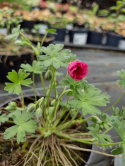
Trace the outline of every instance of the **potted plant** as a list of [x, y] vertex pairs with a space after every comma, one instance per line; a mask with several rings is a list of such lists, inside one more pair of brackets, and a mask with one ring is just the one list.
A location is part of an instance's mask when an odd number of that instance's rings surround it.
[[100, 24], [101, 26], [101, 22], [102, 20], [98, 18], [97, 20], [97, 18], [93, 18], [93, 19], [89, 21], [89, 31], [88, 35], [87, 44], [102, 45], [103, 35], [103, 29], [102, 31]]
[[33, 53], [32, 49], [31, 49], [27, 46], [23, 47], [19, 46], [16, 46], [14, 42], [12, 40], [11, 42], [6, 39], [7, 34], [10, 34], [13, 26], [17, 26], [21, 21], [22, 20], [21, 17], [18, 17], [14, 16], [13, 18], [13, 10], [6, 10], [8, 11], [1, 10], [1, 14], [2, 18], [1, 19], [0, 26], [5, 28], [0, 30], [2, 30], [0, 36], [0, 71], [2, 71], [1, 78], [0, 77], [0, 82], [5, 82], [7, 80], [5, 75], [10, 71], [13, 69], [16, 69], [14, 70], [18, 71], [19, 67], [22, 62], [27, 63], [31, 63], [31, 62], [33, 58]]
[[[123, 107], [120, 113], [120, 108], [115, 108], [116, 104], [125, 96], [125, 91], [115, 103], [101, 113], [101, 106], [106, 106], [110, 101], [110, 96], [104, 93], [99, 89], [88, 83], [84, 78], [88, 73], [88, 65], [85, 63], [75, 59], [75, 56], [70, 50], [64, 49], [62, 44], [57, 44], [55, 45], [51, 44], [47, 47], [42, 47], [43, 42], [38, 44], [38, 45], [34, 47], [19, 28], [14, 31], [14, 33], [8, 37], [16, 40], [21, 34], [22, 38], [15, 42], [22, 45], [29, 45], [33, 50], [36, 56], [36, 60], [31, 65], [27, 64], [21, 64], [21, 68], [18, 73], [14, 70], [8, 73], [7, 77], [10, 82], [5, 83], [5, 90], [14, 94], [21, 95], [21, 102], [15, 100], [1, 107], [0, 124], [2, 124], [1, 130], [5, 140], [9, 140], [13, 141], [13, 146], [15, 141], [20, 145], [21, 153], [19, 164], [24, 166], [28, 164], [40, 166], [41, 164], [54, 166], [59, 165], [67, 166], [74, 165], [81, 165], [82, 162], [85, 162], [81, 155], [80, 151], [91, 151], [82, 146], [86, 144], [93, 145], [97, 145], [104, 149], [114, 146], [118, 146], [113, 149], [112, 154], [119, 154], [119, 149], [124, 153], [124, 137], [125, 133], [124, 126], [125, 109]], [[34, 99], [31, 98], [32, 102], [30, 104], [26, 99], [25, 101], [22, 89], [22, 85], [27, 86], [33, 85], [34, 93]], [[40, 74], [42, 84], [44, 91], [44, 95], [42, 94], [40, 98], [37, 97], [34, 79], [34, 74]], [[61, 67], [67, 67], [67, 72], [66, 77], [57, 84], [56, 79], [56, 71]], [[119, 81], [118, 82], [121, 87], [125, 89], [125, 70], [122, 70], [117, 73], [119, 77]], [[109, 132], [113, 127], [122, 140], [119, 142], [113, 142]], [[49, 88], [46, 89], [42, 73], [47, 70], [45, 76], [46, 80], [50, 81]], [[55, 33], [55, 31], [47, 28], [47, 33]], [[113, 108], [113, 113], [109, 116], [107, 112]], [[87, 121], [93, 122], [89, 126], [85, 126]], [[27, 77], [32, 73], [33, 79]], [[65, 101], [61, 99], [66, 95], [67, 96]], [[54, 90], [54, 94], [51, 98], [52, 90]], [[87, 119], [84, 115], [88, 115]], [[58, 89], [58, 84], [61, 87]], [[3, 125], [5, 122], [5, 128]]]
[[33, 53], [32, 49], [31, 49], [27, 46], [24, 47], [18, 46], [15, 45], [14, 42], [10, 41], [12, 42], [6, 40], [5, 37], [6, 36], [0, 35], [1, 39], [0, 37], [0, 69], [1, 73], [0, 82], [4, 82], [8, 80], [7, 79], [5, 75], [10, 71], [13, 69], [17, 71], [19, 70], [19, 67], [21, 63], [27, 63], [31, 64], [33, 59]]
[[[30, 33], [26, 32], [25, 35], [33, 44], [37, 45], [37, 43], [42, 41], [44, 37], [44, 36], [46, 33], [47, 26], [43, 26], [43, 24], [35, 24], [33, 30], [32, 28]], [[55, 38], [53, 37], [55, 36], [51, 36], [48, 34], [44, 40], [43, 45], [44, 46], [46, 46], [53, 42]]]
[[6, 28], [7, 29], [7, 33], [5, 34], [10, 33], [11, 33], [11, 31], [13, 28], [14, 27], [21, 23], [22, 21], [22, 17], [20, 16], [15, 16], [14, 14], [14, 10], [12, 9], [1, 10], [3, 9], [0, 10], [1, 17], [0, 21], [1, 20], [0, 26], [2, 26], [2, 28]]
[[50, 25], [50, 27], [56, 29], [57, 35], [53, 35], [55, 36], [55, 40], [58, 41], [64, 41], [65, 40], [66, 32], [66, 26], [68, 23], [68, 19], [64, 17], [52, 17], [54, 18], [50, 18], [48, 21], [48, 22]]
[[75, 19], [73, 20], [74, 24], [75, 22], [74, 29], [69, 30], [69, 41], [74, 44], [77, 45], [85, 45], [87, 41], [88, 33], [88, 25], [84, 18], [84, 17], [83, 13], [79, 14], [81, 13], [77, 14]]
[[[122, 38], [121, 31], [119, 31], [119, 25], [122, 21], [123, 23], [125, 19], [124, 18], [124, 14], [123, 16], [124, 9], [123, 7], [125, 3], [125, 1], [117, 1], [116, 4], [116, 6], [113, 6], [108, 9], [109, 10], [105, 10], [103, 11], [107, 13], [107, 17], [108, 18], [104, 19], [103, 25], [102, 26], [104, 30], [105, 30], [107, 34], [106, 37], [107, 35], [107, 39], [105, 45], [106, 46], [115, 47], [119, 47], [119, 43]], [[104, 14], [103, 12], [102, 10], [102, 14]]]

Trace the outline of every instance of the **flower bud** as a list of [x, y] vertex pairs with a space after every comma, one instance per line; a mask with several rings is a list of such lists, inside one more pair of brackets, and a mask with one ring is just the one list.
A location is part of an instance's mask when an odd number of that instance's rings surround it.
[[45, 74], [45, 78], [48, 82], [49, 81], [52, 79], [52, 71], [48, 69], [46, 73]]
[[21, 45], [24, 45], [22, 41], [21, 40], [17, 40], [16, 39], [15, 44], [23, 46]]
[[40, 118], [41, 118], [42, 114], [42, 109], [40, 107], [36, 109], [35, 115], [37, 119]]
[[27, 110], [27, 112], [31, 112], [35, 111], [36, 107], [36, 104], [29, 104]]
[[37, 101], [35, 102], [37, 106], [38, 105], [41, 106], [44, 100], [44, 97], [42, 97]]
[[17, 108], [16, 102], [10, 102], [6, 108], [4, 108], [8, 111], [15, 111]]
[[55, 105], [56, 100], [54, 98], [51, 102], [52, 107], [54, 105]]

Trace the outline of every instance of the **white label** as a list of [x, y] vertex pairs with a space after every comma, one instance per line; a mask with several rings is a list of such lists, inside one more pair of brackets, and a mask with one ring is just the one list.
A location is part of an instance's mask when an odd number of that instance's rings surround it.
[[86, 33], [76, 33], [75, 35], [74, 33], [73, 44], [80, 45], [85, 45], [86, 43], [88, 34]]
[[125, 50], [125, 40], [121, 39], [119, 42], [118, 47], [119, 48]]
[[46, 34], [46, 30], [48, 27], [48, 26], [44, 24], [40, 26], [42, 27], [39, 28], [39, 33], [42, 34]]
[[107, 36], [103, 36], [102, 38], [102, 42], [101, 42], [104, 46], [107, 42]]
[[73, 29], [73, 25], [71, 24], [67, 24], [66, 29], [68, 30], [72, 30]]
[[0, 34], [7, 35], [7, 28], [0, 28]]
[[33, 10], [37, 10], [36, 11], [40, 9], [38, 7], [34, 7]]

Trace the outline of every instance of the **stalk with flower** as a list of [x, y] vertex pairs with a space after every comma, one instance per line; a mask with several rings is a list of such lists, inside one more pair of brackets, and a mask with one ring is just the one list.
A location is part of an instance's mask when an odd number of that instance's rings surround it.
[[[41, 43], [39, 43], [35, 47], [25, 36], [19, 26], [13, 30], [11, 35], [8, 36], [7, 39], [14, 39], [16, 44], [31, 46], [36, 56], [36, 60], [33, 61], [32, 65], [26, 64], [22, 64], [18, 73], [15, 71], [9, 72], [7, 77], [11, 82], [6, 83], [5, 89], [10, 93], [21, 95], [22, 106], [20, 108], [15, 101], [10, 102], [5, 109], [7, 113], [0, 116], [0, 123], [10, 122], [12, 125], [4, 131], [4, 139], [16, 139], [18, 144], [27, 141], [32, 143], [28, 145], [29, 150], [23, 159], [23, 166], [26, 165], [34, 160], [37, 166], [45, 165], [47, 166], [51, 165], [56, 166], [70, 166], [74, 165], [79, 166], [81, 162], [85, 162], [80, 155], [76, 153], [76, 150], [86, 150], [85, 148], [81, 148], [78, 144], [79, 143], [94, 145], [98, 145], [105, 149], [114, 145], [118, 146], [111, 152], [114, 154], [119, 154], [119, 148], [124, 155], [124, 138], [123, 133], [125, 133], [124, 126], [125, 109], [123, 107], [121, 111], [114, 107], [120, 99], [125, 95], [125, 91], [123, 94], [115, 103], [103, 112], [101, 112], [101, 106], [106, 106], [110, 101], [110, 96], [101, 92], [101, 90], [88, 83], [84, 78], [88, 73], [88, 66], [87, 64], [76, 59], [75, 55], [71, 53], [71, 51], [67, 49], [63, 49], [63, 44], [51, 44], [47, 47], [43, 47], [42, 45], [47, 34], [46, 34]], [[26, 105], [23, 94], [22, 86], [29, 86], [32, 85], [34, 90], [34, 102]], [[42, 93], [40, 98], [36, 95], [35, 74], [39, 74], [40, 76], [42, 86], [44, 90], [44, 96]], [[57, 70], [61, 67], [67, 67], [67, 75], [57, 84]], [[121, 142], [114, 143], [110, 135], [108, 133], [113, 127], [121, 139]], [[119, 84], [125, 89], [125, 70], [122, 70], [117, 73], [120, 78]], [[50, 81], [49, 88], [46, 88], [43, 76], [43, 72], [46, 72], [45, 76], [48, 81]], [[47, 33], [56, 33], [54, 29], [47, 29]], [[111, 109], [114, 109], [111, 117], [106, 112]], [[87, 127], [86, 124], [89, 120], [93, 123]], [[28, 77], [32, 72], [32, 80]], [[52, 99], [52, 91], [54, 91], [54, 95]], [[75, 156], [77, 156], [77, 160], [74, 160]], [[88, 115], [87, 119], [84, 115]], [[63, 99], [65, 96], [65, 102]]]

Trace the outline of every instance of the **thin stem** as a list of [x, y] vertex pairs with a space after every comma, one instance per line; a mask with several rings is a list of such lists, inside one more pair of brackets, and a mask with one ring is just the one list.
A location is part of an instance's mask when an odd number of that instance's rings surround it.
[[[105, 144], [93, 143], [94, 140], [95, 142], [95, 138], [89, 139], [82, 139], [74, 138], [66, 134], [58, 132], [54, 133], [59, 136], [64, 138], [71, 139], [71, 140], [83, 143], [91, 144], [94, 145], [107, 146], [115, 145], [124, 144], [124, 142], [120, 142], [112, 143]], [[90, 142], [91, 141], [93, 142]]]
[[21, 92], [22, 104], [23, 109], [24, 107], [24, 99], [22, 89], [21, 87]]
[[35, 81], [34, 77], [35, 75], [33, 71], [33, 87], [34, 91], [35, 101], [37, 101], [36, 94], [35, 85]]
[[53, 86], [55, 74], [55, 70], [52, 70], [53, 75], [51, 81], [49, 92], [49, 93], [47, 97], [47, 101], [46, 105], [50, 106], [49, 105], [49, 101], [51, 93]]
[[5, 122], [11, 123], [15, 123], [13, 121], [8, 120]]
[[[59, 129], [59, 131], [66, 129], [66, 128], [69, 128], [70, 126], [72, 126], [72, 123], [76, 117], [79, 111], [79, 109], [71, 120], [72, 120], [64, 124], [64, 125], [62, 125], [63, 127]], [[60, 125], [61, 126], [61, 125]]]
[[71, 89], [65, 90], [65, 86], [64, 89], [62, 93], [58, 99], [57, 103], [56, 112], [57, 112], [59, 105], [61, 99], [65, 94], [66, 93], [70, 91], [71, 91]]
[[31, 47], [33, 50], [37, 58], [38, 54], [38, 53], [35, 48], [31, 43], [32, 43], [23, 33], [19, 33], [26, 39], [27, 43], [27, 45]]
[[44, 36], [40, 45], [42, 48], [43, 42], [44, 42], [46, 38], [48, 33], [47, 32]]
[[[40, 77], [43, 88], [45, 96], [45, 98], [47, 94], [46, 93], [46, 88], [44, 82], [43, 76], [44, 75], [40, 74]], [[36, 57], [37, 59], [37, 61], [39, 61], [38, 57]]]
[[91, 116], [85, 119], [73, 120], [69, 121], [71, 122], [66, 122], [65, 124], [58, 126], [58, 127], [60, 131], [66, 129], [64, 128], [68, 128], [75, 123], [80, 123], [80, 124], [88, 121], [92, 119], [90, 118], [93, 118], [93, 116]]
[[[58, 132], [55, 133], [55, 134], [61, 137], [73, 140], [73, 141], [82, 142], [83, 143], [88, 141], [95, 141], [95, 138], [90, 139], [88, 138], [89, 139], [84, 139], [74, 138], [66, 134]], [[90, 142], [90, 143], [91, 143], [92, 142]]]
[[[60, 116], [55, 122], [54, 125], [57, 126], [60, 122], [62, 118], [62, 116], [63, 118], [67, 110], [67, 104], [70, 97], [68, 97], [67, 100], [66, 107], [65, 105], [64, 110], [63, 108]], [[65, 118], [63, 122], [64, 123], [66, 118]]]
[[72, 134], [68, 134], [71, 136], [82, 136], [89, 135], [93, 135], [89, 133], [74, 133]]
[[105, 113], [112, 109], [112, 107], [113, 107], [118, 103], [119, 103], [122, 98], [124, 97], [125, 93], [125, 92], [124, 92], [115, 103], [101, 113]]
[[57, 93], [58, 95], [60, 93], [60, 89], [61, 90], [63, 85], [61, 85]]
[[42, 74], [40, 74], [40, 77], [43, 88], [45, 96], [46, 96], [46, 88], [44, 82], [44, 80]]
[[106, 144], [102, 144], [89, 142], [86, 141], [84, 142], [83, 143], [95, 145], [104, 146], [112, 146], [114, 145], [125, 144], [122, 142], [110, 143]]
[[111, 127], [104, 132], [102, 133], [105, 134], [110, 131], [113, 127]]

